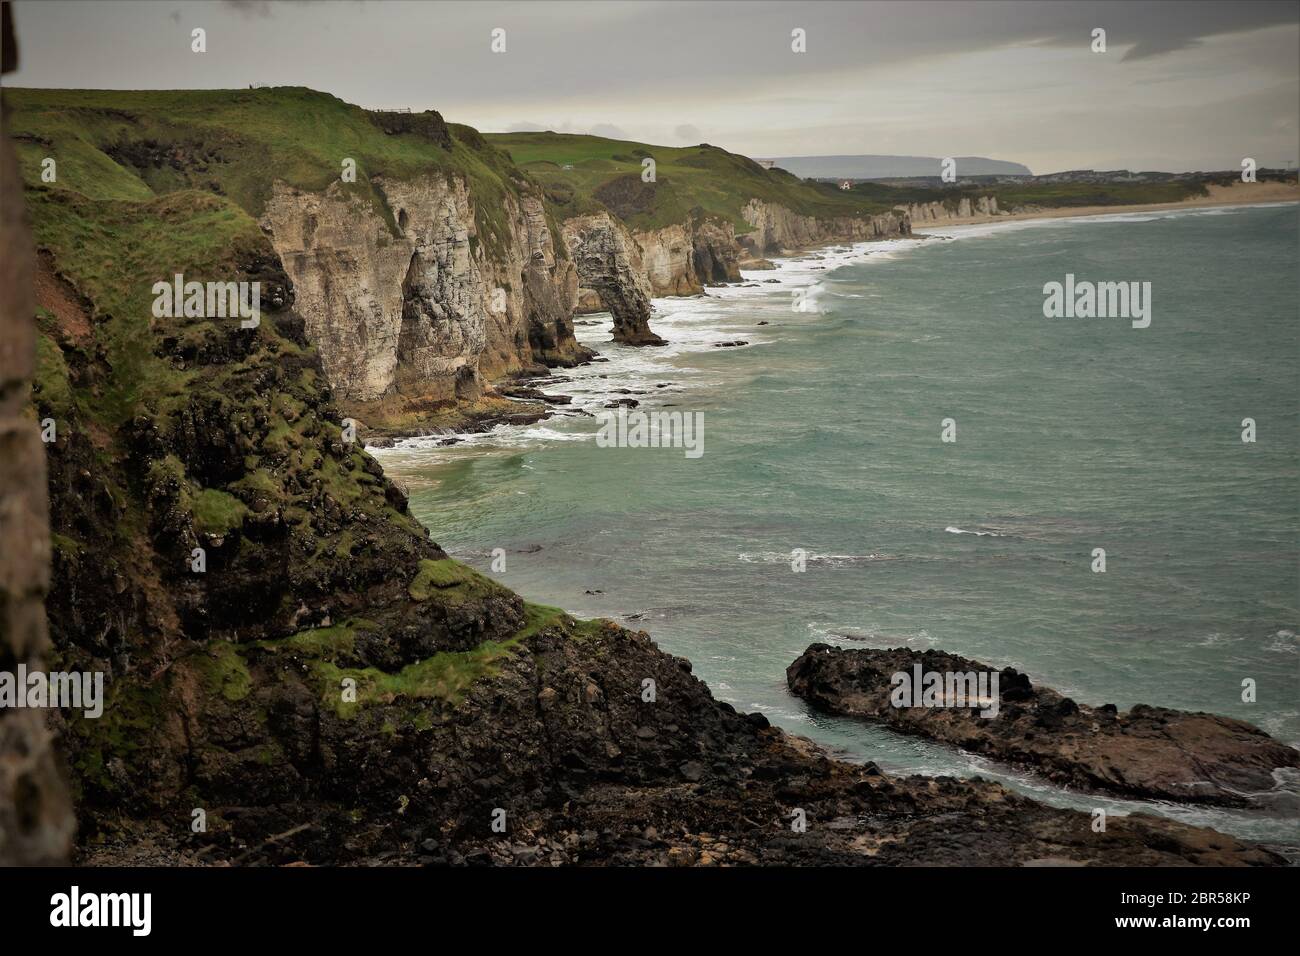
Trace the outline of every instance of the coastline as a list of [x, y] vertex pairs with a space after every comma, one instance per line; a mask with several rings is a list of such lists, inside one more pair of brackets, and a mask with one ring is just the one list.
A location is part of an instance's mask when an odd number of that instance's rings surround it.
[[[950, 218], [927, 226], [969, 225], [1049, 219], [1081, 218], [1094, 216], [1252, 205], [1274, 203], [1300, 202], [1300, 186], [1269, 182], [1226, 186], [1208, 185], [1209, 195], [1170, 203], [1066, 207], [1053, 207], [1000, 214]], [[914, 233], [918, 238], [929, 233]]]
[[[367, 429], [366, 446], [370, 452], [387, 450], [413, 441], [426, 447], [447, 447], [486, 437], [512, 425], [526, 428], [557, 417], [582, 416], [581, 403], [570, 404], [562, 391], [540, 400], [508, 395], [510, 388], [544, 388], [568, 384], [575, 369], [611, 361], [608, 354], [602, 354], [600, 346], [617, 345], [611, 341], [586, 339], [582, 344], [596, 352], [591, 360], [570, 366], [511, 375], [490, 382], [493, 394], [486, 402], [492, 406], [475, 411], [459, 407], [431, 417], [423, 417], [409, 428], [391, 427]], [[1009, 224], [1042, 220], [1058, 220], [1162, 212], [1172, 212], [1300, 202], [1300, 185], [1262, 183], [1209, 187], [1210, 195], [1173, 203], [1072, 207], [1059, 207], [1015, 213], [954, 218], [926, 226], [932, 229], [961, 226]], [[942, 238], [940, 232], [916, 232], [911, 235], [850, 242], [840, 241], [808, 247], [788, 248], [770, 258], [750, 261], [766, 263], [761, 266], [741, 266], [742, 281], [708, 287], [695, 295], [654, 297], [653, 302], [665, 304], [703, 298], [726, 300], [735, 296], [717, 293], [778, 283], [777, 277], [791, 264], [811, 261], [822, 262], [825, 253], [851, 249], [843, 261], [814, 267], [828, 274], [855, 261], [870, 248]], [[588, 324], [592, 316], [609, 315], [604, 309], [596, 312], [574, 312]], [[629, 393], [614, 389], [601, 400]], [[808, 288], [818, 281], [809, 277], [800, 287]], [[1250, 187], [1249, 197], [1240, 191]]]
[[[822, 252], [833, 252], [824, 258], [813, 251], [776, 257], [777, 269], [746, 271], [745, 282], [728, 284], [716, 290], [711, 288], [703, 295], [684, 297], [660, 297], [656, 301], [671, 309], [674, 303], [680, 303], [688, 313], [695, 313], [698, 307], [688, 304], [693, 300], [700, 303], [699, 308], [710, 309], [701, 300], [714, 300], [728, 310], [738, 307], [740, 312], [745, 312], [744, 301], [752, 299], [759, 301], [769, 298], [770, 293], [788, 293], [793, 285], [815, 285], [841, 267], [883, 253], [882, 259], [891, 259], [890, 249], [904, 250], [918, 248], [929, 236], [916, 236], [882, 242], [832, 243], [820, 248]], [[681, 401], [680, 394], [691, 389], [697, 384], [675, 372], [655, 379], [655, 372], [639, 370], [635, 378], [625, 377], [627, 366], [617, 356], [640, 365], [640, 359], [670, 358], [672, 354], [689, 354], [711, 348], [702, 335], [693, 342], [679, 338], [669, 351], [635, 349], [612, 343], [600, 344], [584, 339], [589, 344], [614, 352], [615, 360], [600, 371], [613, 373], [605, 377], [591, 369], [577, 374], [589, 377], [587, 385], [603, 387], [606, 391], [598, 396], [580, 388], [574, 390], [578, 399], [573, 406], [554, 409], [561, 421], [568, 418], [586, 401], [596, 408], [606, 399], [633, 393], [644, 403], [658, 405], [655, 396], [661, 394], [670, 402]], [[1198, 807], [1169, 809], [1151, 801], [1130, 797], [1112, 797], [1096, 804], [1118, 813], [1152, 813], [1196, 825], [1209, 825], [1228, 833], [1241, 827], [1238, 836], [1259, 839], [1250, 835], [1250, 825], [1231, 825], [1226, 821], [1207, 820], [1204, 814], [1220, 812]], [[982, 771], [1034, 800], [1065, 809], [1079, 809], [1068, 791], [1057, 791], [1031, 774], [1023, 774], [1013, 769], [991, 767]], [[506, 429], [469, 444], [498, 445], [511, 452], [548, 445], [556, 440], [581, 441], [585, 428], [578, 424], [576, 428], [564, 427], [563, 434], [537, 429], [526, 435], [524, 429]], [[779, 720], [767, 706], [751, 703], [755, 698], [742, 696], [733, 698], [719, 697], [739, 709], [757, 708], [774, 720]], [[639, 616], [631, 618], [614, 617], [627, 627], [654, 629]], [[473, 550], [466, 552], [452, 551], [459, 559], [472, 563], [485, 559], [485, 554]], [[1268, 200], [1261, 199], [1256, 203], [1198, 203], [1195, 208], [1262, 204]], [[602, 321], [596, 326], [587, 326], [589, 332], [604, 336], [608, 333], [608, 322]], [[1112, 208], [1105, 210], [1108, 214], [1122, 216], [1140, 211], [1135, 208]], [[842, 758], [845, 754], [833, 743], [821, 738], [817, 746], [827, 747]], [[1158, 207], [1165, 210], [1192, 209], [1193, 204], [1168, 204]], [[727, 695], [730, 690], [725, 683], [716, 688], [709, 681], [715, 695]], [[889, 773], [911, 773], [896, 766], [883, 764]], [[576, 370], [555, 370], [555, 377], [565, 377], [575, 374]], [[656, 393], [657, 383], [672, 386], [673, 398], [668, 397], [668, 388]], [[732, 337], [734, 329], [717, 330], [719, 336]], [[408, 447], [414, 455], [428, 454], [426, 449]], [[532, 591], [539, 594], [552, 594], [546, 588], [534, 587]], [[1013, 219], [1008, 216], [990, 220], [991, 225]], [[399, 471], [409, 466], [410, 458], [405, 462], [395, 463]], [[469, 447], [448, 457], [459, 457], [467, 451], [476, 454]], [[695, 658], [695, 653], [672, 648], [688, 657]], [[1074, 218], [1065, 215], [1023, 218]], [[644, 392], [627, 392], [638, 387], [645, 388]], [[560, 391], [572, 390], [556, 383]], [[763, 332], [756, 328], [754, 333], [763, 337]], [[764, 341], [755, 341], [754, 345], [766, 345]], [[443, 449], [433, 449], [437, 455]]]

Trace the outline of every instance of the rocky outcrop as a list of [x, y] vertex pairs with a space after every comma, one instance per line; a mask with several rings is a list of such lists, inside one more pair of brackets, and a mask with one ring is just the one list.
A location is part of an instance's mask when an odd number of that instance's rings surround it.
[[[1112, 704], [1095, 708], [1079, 704], [1007, 667], [1000, 671], [978, 662], [938, 651], [840, 649], [814, 643], [787, 670], [787, 683], [794, 694], [831, 713], [868, 719], [1040, 773], [1060, 785], [1133, 797], [1240, 806], [1275, 787], [1274, 770], [1300, 767], [1300, 752], [1275, 740], [1251, 724], [1233, 718], [1140, 705], [1120, 714]], [[963, 701], [951, 699], [966, 684], [947, 681], [949, 675], [997, 675], [996, 700]], [[946, 681], [933, 700], [923, 700], [914, 678], [918, 668], [921, 675], [937, 674]], [[892, 702], [895, 674], [907, 675], [916, 696]]]
[[996, 196], [979, 196], [973, 203], [969, 197], [963, 197], [951, 204], [938, 201], [927, 203], [915, 203], [896, 207], [901, 211], [905, 211], [914, 225], [938, 224], [968, 220], [975, 218], [991, 218], [1001, 214]]
[[335, 183], [322, 193], [303, 192], [276, 181], [261, 222], [294, 285], [297, 305], [305, 320], [308, 337], [319, 350], [328, 381], [342, 402], [372, 402], [405, 386], [419, 389], [410, 397], [433, 402], [452, 401], [477, 387], [477, 362], [486, 342], [486, 306], [484, 282], [469, 245], [471, 217], [467, 189], [431, 176], [420, 181], [384, 183], [395, 223], [389, 225], [373, 203]]
[[729, 223], [723, 223], [712, 220], [707, 220], [696, 224], [692, 239], [691, 264], [696, 280], [700, 285], [705, 286], [742, 281], [739, 266], [741, 250], [736, 240], [733, 226]]
[[737, 238], [749, 254], [757, 257], [836, 242], [853, 242], [910, 236], [911, 228], [907, 215], [901, 211], [866, 217], [817, 218], [796, 213], [783, 206], [755, 199], [747, 203], [742, 212], [743, 219], [753, 227], [752, 231]]
[[434, 110], [427, 110], [420, 113], [415, 113], [391, 110], [377, 110], [366, 113], [371, 121], [388, 135], [408, 133], [420, 136], [449, 151], [453, 145], [451, 133], [441, 114]]
[[[9, 137], [0, 132], [0, 671], [13, 676], [20, 665], [30, 672], [43, 671], [51, 651], [43, 602], [50, 586], [50, 541], [45, 452], [38, 424], [30, 409], [30, 386], [36, 363], [35, 302], [33, 292], [35, 256], [22, 195], [22, 179]], [[60, 775], [45, 712], [39, 709], [0, 707], [0, 866], [57, 864], [66, 860], [75, 828], [68, 791]], [[16, 68], [10, 7], [3, 5], [4, 73]]]
[[300, 313], [306, 320], [308, 337], [319, 349], [326, 376], [345, 409], [367, 419], [476, 401], [482, 393], [485, 379], [543, 365], [574, 365], [590, 356], [573, 338], [571, 315], [577, 295], [577, 271], [569, 260], [558, 257], [539, 196], [507, 197], [504, 210], [509, 238], [490, 250], [478, 237], [472, 195], [460, 179], [431, 176], [409, 180], [371, 179], [379, 202], [334, 183], [322, 193], [305, 192], [276, 182], [260, 221], [292, 280]]
[[582, 286], [594, 290], [613, 317], [615, 342], [632, 345], [662, 345], [664, 340], [650, 330], [649, 323], [653, 290], [644, 270], [639, 247], [622, 224], [606, 212], [566, 219], [562, 227], [570, 254], [576, 266]]
[[686, 296], [699, 294], [706, 286], [741, 281], [738, 265], [739, 251], [732, 226], [712, 219], [680, 224], [649, 231], [633, 231], [632, 236], [640, 252], [641, 270], [647, 278], [654, 296]]
[[518, 201], [507, 195], [504, 211], [510, 224], [509, 239], [504, 248], [485, 258], [483, 266], [493, 302], [489, 302], [486, 347], [479, 361], [480, 372], [490, 380], [521, 371], [537, 371], [536, 366], [573, 366], [589, 360], [595, 354], [575, 342], [572, 319], [578, 297], [578, 272], [571, 258], [564, 255], [549, 227], [542, 198], [526, 193]]
[[[338, 633], [253, 647], [205, 649], [178, 663], [153, 688], [160, 719], [142, 723], [141, 749], [157, 756], [147, 778], [122, 777], [123, 792], [133, 794], [150, 840], [172, 862], [457, 864], [550, 865], [1010, 865], [1065, 861], [1098, 865], [1228, 865], [1280, 863], [1276, 855], [1217, 833], [1141, 814], [1116, 818], [1099, 834], [1086, 813], [1047, 807], [987, 782], [890, 776], [875, 768], [831, 760], [814, 746], [714, 700], [685, 660], [664, 653], [643, 633], [553, 614], [537, 619], [473, 679], [449, 677], [466, 659], [442, 657], [408, 664], [417, 646], [385, 626], [350, 639]], [[129, 862], [142, 833], [136, 828], [87, 846], [85, 863]], [[481, 593], [456, 593], [465, 585], [449, 580], [431, 600], [481, 602]], [[349, 675], [360, 681], [356, 704], [340, 703], [338, 682]], [[209, 806], [207, 833], [189, 833], [190, 807]]]

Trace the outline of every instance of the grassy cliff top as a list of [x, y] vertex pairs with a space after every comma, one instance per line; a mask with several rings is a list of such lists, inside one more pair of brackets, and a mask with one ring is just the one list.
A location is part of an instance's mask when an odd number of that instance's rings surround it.
[[[532, 186], [513, 164], [469, 127], [446, 124], [438, 113], [373, 113], [324, 93], [296, 87], [237, 90], [167, 91], [56, 90], [7, 88], [4, 97], [11, 111], [7, 125], [17, 145], [24, 178], [30, 187], [73, 190], [91, 199], [138, 201], [177, 191], [196, 190], [223, 195], [252, 218], [259, 216], [276, 180], [304, 190], [321, 191], [340, 180], [346, 158], [356, 162], [356, 183], [342, 184], [376, 203], [391, 224], [391, 212], [371, 181], [377, 177], [400, 179], [435, 173], [466, 180], [474, 196], [479, 239], [490, 246], [505, 240], [504, 200]], [[41, 162], [48, 157], [56, 160], [58, 175], [54, 184], [41, 183]]]
[[[803, 215], [825, 217], [874, 215], [888, 211], [893, 203], [842, 191], [833, 185], [801, 180], [781, 169], [764, 169], [750, 159], [707, 144], [676, 148], [585, 135], [538, 133], [484, 134], [484, 139], [503, 150], [532, 177], [545, 185], [548, 198], [565, 218], [606, 208], [635, 228], [657, 228], [704, 216], [732, 222], [739, 234], [751, 230], [740, 213], [750, 199], [768, 200]], [[656, 182], [642, 183], [643, 161], [654, 158]]]

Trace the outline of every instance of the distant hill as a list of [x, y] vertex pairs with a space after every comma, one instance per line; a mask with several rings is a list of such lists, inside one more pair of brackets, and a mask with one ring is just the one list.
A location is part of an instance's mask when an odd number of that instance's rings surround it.
[[[878, 155], [840, 155], [836, 156], [808, 156], [775, 158], [775, 164], [801, 178], [881, 179], [886, 178], [939, 176], [941, 157]], [[1009, 175], [1032, 176], [1030, 169], [1022, 164], [979, 157], [955, 157], [957, 175], [961, 177], [981, 175]]]

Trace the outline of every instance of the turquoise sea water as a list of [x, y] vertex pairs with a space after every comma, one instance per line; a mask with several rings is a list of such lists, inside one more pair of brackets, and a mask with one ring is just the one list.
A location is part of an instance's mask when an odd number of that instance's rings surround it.
[[[665, 349], [632, 349], [610, 344], [608, 316], [591, 316], [578, 332], [609, 360], [566, 372], [546, 390], [574, 395], [574, 408], [596, 412], [627, 388], [643, 407], [703, 413], [704, 455], [691, 461], [678, 449], [597, 447], [597, 419], [571, 414], [441, 447], [420, 439], [378, 454], [388, 472], [411, 486], [413, 510], [449, 552], [486, 571], [494, 548], [507, 549], [507, 570], [495, 576], [531, 599], [645, 628], [665, 650], [688, 657], [716, 696], [856, 758], [899, 772], [982, 774], [1059, 805], [1159, 812], [1256, 839], [1300, 845], [1300, 785], [1284, 780], [1262, 810], [1219, 812], [1074, 794], [950, 749], [811, 711], [785, 689], [784, 669], [813, 640], [855, 646], [937, 647], [1000, 666], [1009, 664], [1085, 703], [1150, 703], [1238, 716], [1291, 743], [1300, 742], [1300, 334], [1296, 205], [1122, 215], [933, 230], [952, 239], [868, 244], [791, 260], [703, 298], [657, 300], [656, 329], [674, 344]], [[1050, 319], [1043, 317], [1043, 283], [1078, 279], [1150, 281], [1152, 326], [1135, 330], [1126, 319]], [[1256, 421], [1258, 441], [1242, 443], [1242, 419]], [[796, 547], [809, 553], [804, 574], [790, 569]], [[1106, 573], [1091, 571], [1094, 548], [1106, 549]], [[1257, 703], [1240, 700], [1246, 677], [1257, 683]], [[944, 418], [956, 421], [956, 442], [940, 441]], [[792, 310], [793, 291], [802, 289], [806, 311]], [[748, 348], [712, 348], [739, 337]]]

